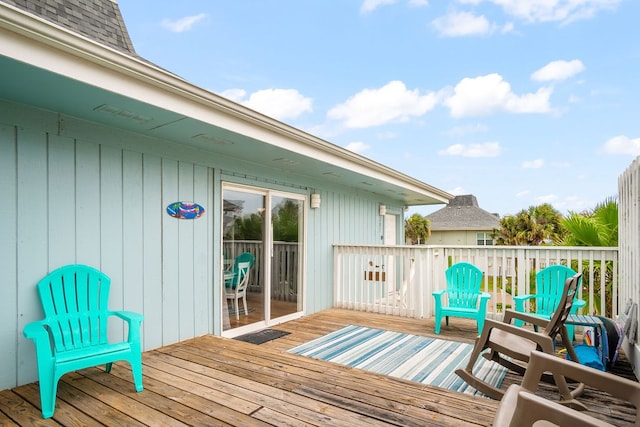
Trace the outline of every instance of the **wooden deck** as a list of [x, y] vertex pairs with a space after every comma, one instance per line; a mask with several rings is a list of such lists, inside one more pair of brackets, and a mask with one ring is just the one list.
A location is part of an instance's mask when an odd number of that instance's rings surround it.
[[[350, 324], [387, 329], [421, 335], [433, 335], [433, 320], [422, 321], [340, 310], [328, 310], [276, 327], [292, 334], [261, 345], [256, 345], [219, 337], [205, 336], [143, 353], [145, 391], [134, 393], [130, 369], [126, 364], [115, 364], [110, 375], [97, 367], [65, 375], [60, 383], [54, 419], [42, 420], [39, 408], [38, 385], [31, 384], [0, 392], [0, 425], [45, 426], [111, 425], [115, 426], [160, 425], [242, 426], [265, 425], [290, 426], [310, 425], [327, 426], [461, 426], [491, 426], [497, 401], [462, 394], [287, 353], [287, 349]], [[586, 396], [593, 402], [601, 417], [618, 425], [634, 422], [633, 410], [596, 393]], [[462, 319], [452, 319], [450, 327], [443, 327], [442, 337], [471, 343], [475, 336], [475, 325]], [[519, 380], [508, 377], [506, 383]]]

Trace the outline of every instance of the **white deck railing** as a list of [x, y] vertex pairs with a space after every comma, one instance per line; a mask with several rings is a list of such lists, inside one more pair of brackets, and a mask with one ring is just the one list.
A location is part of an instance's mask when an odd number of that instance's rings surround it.
[[446, 288], [445, 269], [453, 263], [464, 261], [472, 263], [480, 268], [484, 273], [482, 289], [492, 295], [488, 309], [490, 317], [499, 317], [504, 309], [512, 305], [512, 296], [529, 293], [535, 272], [551, 264], [563, 264], [583, 273], [582, 285], [578, 296], [588, 302], [583, 312], [605, 314], [609, 317], [616, 317], [619, 309], [618, 296], [618, 248], [544, 246], [540, 247], [504, 246], [390, 246], [334, 245], [334, 261], [335, 307], [392, 314], [409, 317], [424, 318], [433, 316], [433, 291]]

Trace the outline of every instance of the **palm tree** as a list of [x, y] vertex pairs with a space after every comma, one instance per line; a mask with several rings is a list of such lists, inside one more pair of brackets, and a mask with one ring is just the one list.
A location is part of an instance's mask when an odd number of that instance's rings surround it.
[[430, 220], [415, 212], [412, 216], [405, 220], [405, 240], [413, 244], [424, 244], [431, 234], [430, 228], [431, 224]]
[[[562, 222], [567, 232], [563, 239], [558, 240], [558, 244], [570, 246], [581, 246], [614, 247], [618, 245], [618, 206], [617, 201], [613, 196], [598, 204], [593, 210], [580, 213], [571, 212]], [[605, 275], [606, 299], [612, 298], [613, 264], [606, 261], [604, 270], [600, 264], [595, 264], [594, 277], [594, 308], [597, 309], [601, 304], [600, 278], [603, 273]], [[588, 271], [584, 271], [583, 276], [583, 285], [588, 279]], [[613, 307], [610, 300], [606, 302], [606, 307]], [[589, 295], [583, 294], [583, 298], [588, 299]], [[606, 317], [612, 313], [604, 313]]]
[[579, 214], [572, 212], [562, 221], [564, 228], [568, 231], [565, 237], [560, 240], [560, 244], [574, 246], [590, 246], [609, 247], [618, 245], [618, 207], [617, 200], [613, 197], [609, 197], [605, 201], [598, 204], [593, 211], [586, 211]]
[[497, 245], [527, 245], [532, 246], [550, 243], [564, 235], [565, 231], [561, 223], [562, 215], [549, 204], [544, 204], [537, 206], [531, 206], [527, 210], [523, 210], [514, 216], [508, 215], [500, 220], [501, 229], [495, 230], [492, 236]]

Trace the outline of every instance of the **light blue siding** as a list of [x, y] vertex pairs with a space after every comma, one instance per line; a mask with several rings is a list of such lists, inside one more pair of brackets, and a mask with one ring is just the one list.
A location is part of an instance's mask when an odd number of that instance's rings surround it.
[[[390, 206], [394, 202], [374, 200], [369, 194], [353, 194], [339, 185], [290, 179], [275, 169], [272, 175], [247, 178], [253, 165], [234, 164], [234, 173], [221, 173], [221, 162], [214, 153], [193, 152], [169, 141], [161, 141], [65, 117], [63, 127], [56, 114], [0, 101], [0, 197], [5, 206], [0, 211], [0, 270], [3, 274], [3, 290], [0, 306], [1, 367], [0, 389], [36, 381], [34, 345], [21, 335], [24, 324], [43, 317], [35, 289], [36, 283], [51, 270], [70, 263], [82, 263], [96, 267], [112, 278], [111, 307], [144, 313], [143, 344], [146, 350], [208, 333], [220, 332], [220, 289], [219, 285], [221, 185], [229, 181], [301, 194], [320, 193], [322, 201], [319, 209], [311, 209], [307, 200], [305, 311], [310, 314], [333, 305], [333, 243], [378, 244], [382, 242], [383, 218], [378, 215], [378, 204], [383, 202]], [[196, 201], [206, 208], [205, 216], [195, 220], [180, 220], [166, 215], [166, 205], [177, 201]], [[121, 339], [126, 332], [122, 326], [115, 325], [109, 330], [114, 339]]]

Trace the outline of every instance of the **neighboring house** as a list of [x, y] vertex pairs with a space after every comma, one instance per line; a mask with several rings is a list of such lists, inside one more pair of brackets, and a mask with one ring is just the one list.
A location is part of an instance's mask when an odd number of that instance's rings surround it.
[[454, 197], [447, 206], [426, 216], [431, 222], [431, 235], [426, 244], [445, 245], [493, 245], [491, 234], [493, 230], [500, 228], [500, 220], [498, 214], [492, 214], [480, 208], [474, 195], [462, 195]]
[[[34, 285], [51, 270], [74, 262], [97, 267], [112, 278], [110, 307], [144, 313], [143, 344], [146, 350], [209, 333], [229, 336], [255, 330], [333, 306], [333, 243], [381, 244], [403, 242], [403, 208], [407, 206], [447, 203], [453, 196], [420, 181], [202, 89], [139, 57], [134, 51], [115, 0], [70, 0], [18, 1], [0, 0], [0, 196], [4, 206], [0, 211], [0, 269], [3, 281], [0, 302], [0, 390], [37, 380], [34, 346], [21, 335], [24, 325], [43, 316]], [[261, 272], [259, 287], [265, 310], [261, 319], [247, 326], [232, 329], [224, 293], [223, 270], [243, 244], [254, 253]], [[180, 219], [168, 214], [176, 202], [195, 202], [205, 209], [204, 215], [194, 219]], [[287, 287], [279, 298], [293, 302], [294, 309], [279, 317], [274, 310], [275, 280]], [[258, 219], [260, 238], [249, 241], [247, 228]], [[274, 252], [286, 246], [290, 257], [278, 264]], [[115, 340], [127, 333], [120, 326], [110, 329]], [[297, 228], [273, 230], [286, 219]], [[288, 238], [276, 243], [278, 233]]]

